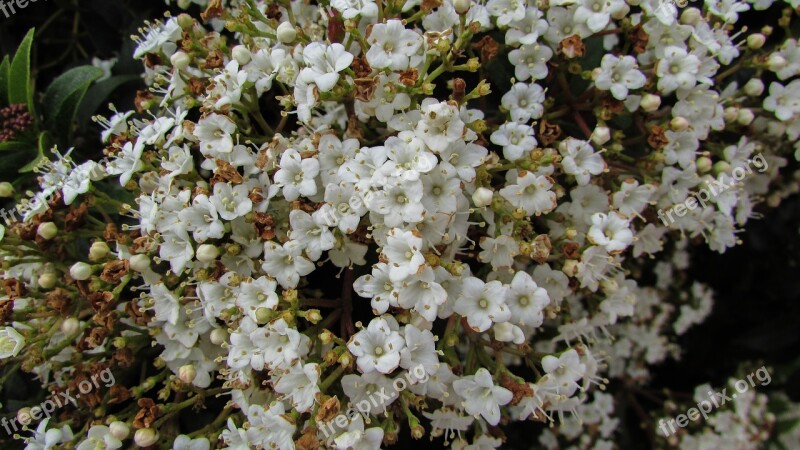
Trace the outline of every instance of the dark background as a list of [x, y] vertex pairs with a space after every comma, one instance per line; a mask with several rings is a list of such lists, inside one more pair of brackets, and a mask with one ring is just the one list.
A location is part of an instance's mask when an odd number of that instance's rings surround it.
[[[774, 382], [758, 391], [785, 390], [794, 401], [800, 401], [800, 273], [797, 266], [800, 253], [800, 199], [795, 195], [774, 209], [759, 209], [765, 217], [750, 222], [745, 232], [739, 235], [744, 243], [722, 255], [709, 251], [702, 246], [692, 252], [691, 278], [709, 284], [715, 291], [714, 310], [706, 322], [693, 328], [677, 342], [684, 353], [680, 361], [669, 361], [652, 369], [654, 377], [647, 390], [691, 394], [695, 386], [707, 382], [720, 387], [741, 368], [748, 373], [767, 363]], [[13, 54], [25, 33], [32, 27], [37, 28], [32, 57], [33, 75], [39, 93], [57, 76], [72, 67], [90, 63], [94, 55], [103, 59], [119, 57], [113, 75], [141, 74], [141, 64], [130, 58], [134, 45], [130, 37], [145, 20], [162, 17], [165, 6], [162, 0], [39, 0], [7, 19], [0, 13], [0, 55]], [[618, 413], [625, 426], [618, 440], [621, 448], [639, 449], [651, 447], [640, 429], [642, 418], [634, 413], [630, 402], [618, 406]], [[74, 142], [77, 160], [100, 157], [99, 128], [93, 124], [82, 124]], [[508, 427], [508, 448], [529, 448], [536, 440], [538, 425], [526, 423]], [[120, 110], [132, 108], [135, 91], [144, 85], [133, 82], [118, 88], [108, 100], [116, 104]], [[780, 15], [778, 10], [767, 13], [749, 13], [744, 20], [753, 30], [773, 21]], [[646, 411], [655, 410], [654, 417], [660, 417], [661, 405], [646, 397], [636, 396], [636, 400]], [[416, 443], [405, 437], [396, 448], [434, 447], [428, 440]], [[14, 397], [20, 399], [33, 393], [19, 392]], [[623, 387], [611, 386], [612, 392]]]

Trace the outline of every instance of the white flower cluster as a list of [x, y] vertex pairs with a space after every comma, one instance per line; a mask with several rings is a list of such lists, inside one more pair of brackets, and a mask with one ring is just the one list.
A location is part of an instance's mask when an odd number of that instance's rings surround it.
[[[104, 277], [124, 328], [106, 342], [124, 346], [142, 331], [158, 346], [158, 364], [182, 382], [187, 392], [218, 388], [232, 396], [216, 431], [228, 449], [295, 448], [377, 449], [395, 442], [404, 429], [417, 439], [428, 431], [458, 449], [492, 449], [503, 444], [492, 428], [513, 419], [561, 423], [538, 438], [547, 448], [559, 448], [559, 440], [577, 440], [572, 448], [611, 449], [617, 420], [613, 396], [594, 391], [615, 378], [647, 381], [650, 366], [680, 353], [670, 340], [706, 318], [712, 307], [711, 291], [686, 277], [689, 241], [701, 239], [719, 253], [737, 244], [736, 234], [764, 198], [775, 207], [783, 194], [773, 186], [791, 153], [800, 159], [800, 50], [794, 38], [768, 46], [769, 29], [743, 37], [732, 32], [741, 12], [769, 7], [772, 1], [720, 1], [679, 11], [657, 0], [609, 1], [332, 0], [328, 2], [194, 1], [207, 8], [203, 16], [217, 32], [184, 14], [150, 26], [137, 44], [151, 89], [137, 96], [137, 107], [152, 116], [121, 111], [105, 122], [110, 162], [77, 166], [64, 157], [42, 169], [42, 190], [61, 190], [67, 206], [87, 192], [113, 206], [119, 202], [91, 186], [103, 176], [115, 176], [136, 202], [120, 206], [128, 221], [116, 238], [116, 251], [70, 271], [74, 289], [74, 280], [100, 283], [97, 263], [122, 263], [125, 283], [138, 283], [132, 299]], [[768, 170], [751, 172], [739, 184], [664, 226], [655, 212], [680, 203], [757, 155], [768, 162]], [[330, 437], [320, 430], [342, 410], [376, 392], [386, 392], [386, 401], [366, 417], [356, 416]], [[78, 448], [118, 448], [128, 433], [95, 424]], [[43, 269], [20, 262], [3, 275], [27, 281], [33, 293], [54, 288], [35, 285]], [[423, 367], [427, 378], [399, 393], [391, 387], [414, 367]], [[136, 443], [150, 445], [169, 435], [148, 425], [135, 432]], [[208, 448], [209, 441], [180, 436], [172, 448]], [[43, 360], [36, 372], [63, 381], [67, 373]], [[745, 68], [753, 78], [742, 86], [731, 78]], [[729, 433], [720, 418], [712, 434]], [[48, 440], [40, 429], [32, 441]], [[46, 204], [28, 217], [47, 212]]]

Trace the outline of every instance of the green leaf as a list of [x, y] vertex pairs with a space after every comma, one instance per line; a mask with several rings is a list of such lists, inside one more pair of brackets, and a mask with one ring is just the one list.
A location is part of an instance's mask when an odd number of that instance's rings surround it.
[[26, 165], [19, 169], [19, 173], [28, 173], [32, 171], [45, 157], [45, 151], [49, 149], [50, 145], [47, 130], [40, 133], [38, 141], [36, 157]]
[[131, 74], [123, 75], [114, 76], [96, 83], [90, 87], [85, 97], [78, 110], [78, 122], [81, 126], [85, 126], [91, 122], [91, 118], [114, 91], [121, 86], [129, 82], [141, 80], [140, 76]]
[[33, 111], [33, 95], [30, 74], [30, 56], [32, 43], [34, 35], [34, 29], [31, 29], [22, 41], [10, 65], [8, 81], [8, 98], [10, 104], [14, 104], [23, 103], [27, 105], [29, 113]]
[[8, 80], [9, 76], [10, 60], [8, 55], [6, 55], [0, 64], [0, 104], [8, 104]]
[[79, 106], [91, 84], [103, 75], [103, 70], [93, 66], [81, 66], [69, 70], [54, 80], [45, 93], [43, 107], [46, 128], [54, 130], [59, 137], [67, 139]]
[[5, 142], [0, 142], [0, 152], [12, 152], [16, 151], [30, 148], [30, 144], [24, 142], [18, 141], [7, 141]]

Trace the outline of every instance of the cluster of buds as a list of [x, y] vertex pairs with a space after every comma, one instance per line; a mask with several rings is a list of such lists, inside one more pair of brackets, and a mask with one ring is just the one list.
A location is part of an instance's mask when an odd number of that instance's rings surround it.
[[0, 109], [0, 120], [2, 120], [2, 125], [0, 128], [0, 142], [5, 142], [15, 139], [21, 133], [25, 132], [33, 123], [33, 118], [27, 110], [26, 104], [13, 104]]

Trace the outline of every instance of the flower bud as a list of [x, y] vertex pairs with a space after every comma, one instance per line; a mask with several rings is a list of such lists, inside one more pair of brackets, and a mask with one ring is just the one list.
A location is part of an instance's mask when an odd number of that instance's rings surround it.
[[12, 183], [6, 182], [0, 182], [0, 198], [8, 198], [13, 196], [15, 192], [14, 186], [10, 184]]
[[232, 55], [233, 59], [237, 61], [240, 65], [244, 65], [250, 62], [252, 55], [250, 51], [246, 46], [242, 45], [236, 45], [232, 50]]
[[191, 6], [192, 2], [191, 0], [178, 0], [177, 3], [178, 7], [185, 10], [186, 9], [187, 9]]
[[98, 261], [106, 257], [111, 251], [107, 243], [103, 241], [95, 241], [90, 248], [89, 255], [89, 259], [94, 262], [94, 261]]
[[150, 428], [144, 428], [136, 431], [134, 437], [134, 441], [137, 446], [142, 447], [148, 447], [157, 443], [159, 437], [158, 432]]
[[178, 16], [177, 21], [178, 25], [180, 26], [182, 30], [187, 31], [193, 27], [194, 24], [194, 20], [189, 14], [183, 13]]
[[729, 163], [725, 161], [719, 161], [713, 165], [713, 169], [715, 174], [726, 173], [730, 171], [731, 167]]
[[277, 29], [277, 37], [279, 41], [285, 44], [291, 44], [295, 40], [297, 36], [297, 32], [295, 28], [291, 23], [287, 22], [282, 22]]
[[697, 158], [696, 165], [698, 173], [705, 173], [711, 170], [713, 163], [711, 159], [705, 156]]
[[487, 188], [483, 187], [478, 187], [472, 195], [473, 201], [476, 207], [484, 207], [490, 205], [492, 201], [493, 197], [493, 191]]
[[596, 145], [600, 146], [606, 143], [610, 140], [611, 136], [611, 132], [609, 128], [604, 126], [597, 126], [593, 131], [591, 135], [591, 141]]
[[750, 125], [755, 118], [755, 116], [751, 109], [746, 108], [742, 108], [739, 112], [736, 120], [739, 125], [745, 126]]
[[187, 384], [191, 384], [197, 376], [197, 371], [194, 365], [188, 364], [189, 365], [184, 365], [179, 368], [178, 374], [178, 378], [183, 382]]
[[186, 53], [182, 51], [178, 51], [170, 57], [170, 61], [173, 67], [179, 70], [186, 69], [190, 65], [191, 61], [191, 57]]
[[678, 116], [673, 118], [670, 122], [670, 129], [674, 131], [682, 131], [686, 130], [689, 126], [688, 120], [682, 117]]
[[694, 25], [698, 23], [702, 16], [702, 14], [700, 10], [694, 7], [690, 7], [685, 9], [681, 14], [680, 18], [680, 22], [685, 25]]
[[319, 335], [320, 342], [324, 345], [325, 345], [329, 344], [333, 342], [335, 338], [335, 335], [327, 329], [323, 329], [323, 330]]
[[138, 272], [144, 272], [149, 269], [151, 262], [149, 256], [145, 254], [137, 254], [130, 257], [130, 268]]
[[774, 72], [780, 71], [782, 69], [788, 64], [785, 58], [779, 54], [774, 53], [769, 56], [767, 63], [768, 69]]
[[737, 107], [733, 106], [728, 106], [730, 107], [725, 108], [723, 112], [723, 119], [727, 122], [733, 122], [737, 117], [739, 112]]
[[454, 0], [453, 5], [455, 10], [457, 14], [462, 15], [466, 14], [470, 9], [472, 4], [471, 0]]
[[567, 259], [564, 263], [562, 270], [567, 276], [572, 277], [576, 275], [578, 271], [578, 261], [573, 259]]
[[256, 309], [255, 315], [256, 317], [256, 322], [260, 324], [264, 324], [270, 321], [274, 316], [274, 311], [268, 308], [260, 307]]
[[312, 324], [316, 324], [322, 320], [322, 316], [319, 310], [315, 309], [309, 309], [311, 310], [307, 310], [305, 315], [305, 319]]
[[756, 97], [761, 96], [765, 88], [764, 84], [761, 80], [756, 78], [753, 78], [747, 82], [743, 88], [744, 93], [749, 96]]
[[124, 440], [129, 436], [130, 430], [129, 426], [125, 423], [120, 421], [114, 421], [109, 425], [110, 433], [112, 436], [119, 440]]
[[660, 107], [661, 99], [659, 96], [652, 94], [645, 94], [642, 98], [640, 104], [641, 108], [646, 112], [652, 112], [656, 111]]
[[47, 290], [52, 289], [56, 285], [57, 281], [57, 276], [52, 272], [45, 272], [40, 275], [37, 280], [37, 284], [38, 284], [40, 288]]
[[93, 272], [92, 268], [89, 264], [82, 262], [78, 262], [73, 265], [70, 269], [70, 275], [73, 279], [81, 281], [86, 280], [90, 278]]
[[220, 251], [215, 245], [209, 244], [203, 244], [198, 247], [196, 252], [196, 256], [199, 261], [207, 263], [215, 260], [220, 255]]
[[68, 337], [75, 335], [79, 331], [80, 327], [80, 323], [77, 318], [73, 317], [68, 317], [62, 322], [61, 326], [61, 330], [64, 335]]
[[228, 341], [228, 335], [227, 331], [221, 328], [215, 328], [210, 334], [210, 341], [215, 345], [222, 345]]
[[37, 230], [37, 234], [45, 240], [49, 240], [55, 237], [58, 233], [58, 229], [56, 225], [52, 222], [43, 222], [38, 226]]
[[12, 357], [16, 357], [25, 345], [25, 338], [17, 330], [7, 325], [5, 328], [0, 329], [0, 359], [3, 359]]
[[31, 421], [31, 412], [33, 410], [29, 407], [25, 407], [18, 410], [16, 417], [17, 422], [24, 426], [30, 425]]
[[766, 38], [763, 34], [759, 33], [755, 33], [747, 36], [747, 45], [749, 49], [753, 50], [757, 50], [763, 47], [766, 40]]

